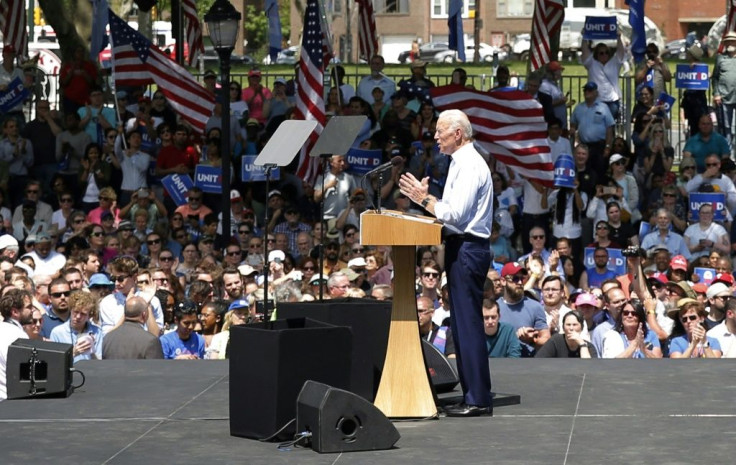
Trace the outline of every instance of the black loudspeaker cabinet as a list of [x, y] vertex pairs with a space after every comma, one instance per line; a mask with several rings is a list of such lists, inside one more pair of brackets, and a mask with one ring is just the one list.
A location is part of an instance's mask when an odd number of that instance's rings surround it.
[[73, 346], [69, 344], [25, 339], [18, 339], [8, 347], [8, 352], [6, 369], [7, 377], [7, 399], [14, 399], [46, 397], [68, 397], [73, 391], [72, 382]]
[[[349, 328], [335, 326], [306, 318], [293, 318], [231, 327], [229, 356], [230, 372], [229, 392], [230, 402], [230, 435], [258, 439], [270, 438], [295, 417], [296, 399], [305, 381], [312, 379], [344, 388], [349, 388], [352, 336]], [[293, 437], [295, 429], [292, 424], [273, 438], [284, 441]]]
[[399, 432], [378, 408], [361, 397], [350, 392], [312, 381], [307, 381], [299, 394], [296, 407], [297, 416], [296, 427], [298, 432], [310, 431], [312, 435], [310, 440], [312, 449], [320, 453], [331, 453], [390, 449], [400, 438]]
[[456, 372], [445, 355], [441, 353], [439, 349], [425, 339], [422, 339], [422, 348], [426, 365], [431, 383], [437, 393], [442, 393], [451, 392], [459, 382], [459, 378]]
[[352, 327], [353, 340], [351, 377], [349, 390], [359, 395], [370, 402], [374, 401], [379, 384], [387, 349], [391, 315], [391, 301], [349, 298], [347, 299], [335, 299], [323, 302], [289, 303], [279, 303], [278, 314], [280, 318], [309, 318], [335, 325]]

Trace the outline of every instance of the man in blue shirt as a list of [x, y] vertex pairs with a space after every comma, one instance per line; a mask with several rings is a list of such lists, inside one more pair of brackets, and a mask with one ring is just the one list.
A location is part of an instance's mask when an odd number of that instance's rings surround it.
[[684, 148], [682, 154], [683, 159], [690, 157], [694, 158], [696, 162], [696, 169], [699, 174], [705, 172], [705, 158], [712, 153], [718, 155], [721, 159], [730, 157], [730, 148], [727, 140], [720, 134], [713, 131], [713, 124], [709, 114], [705, 114], [700, 117], [698, 125], [699, 131], [696, 135], [691, 137], [687, 140]]
[[102, 359], [102, 346], [103, 334], [101, 328], [90, 321], [90, 314], [97, 304], [95, 297], [90, 293], [77, 290], [73, 292], [69, 298], [70, 316], [67, 321], [52, 330], [50, 339], [54, 342], [73, 344], [74, 363], [81, 360]]
[[509, 262], [502, 268], [501, 275], [504, 285], [504, 295], [498, 302], [501, 322], [509, 324], [513, 327], [521, 344], [521, 353], [523, 357], [533, 357], [536, 350], [542, 346], [550, 337], [550, 332], [543, 306], [538, 302], [526, 296], [523, 287], [529, 273], [517, 262]]
[[575, 140], [576, 132], [580, 142], [587, 144], [590, 156], [588, 160], [589, 165], [596, 173], [599, 179], [606, 175], [613, 139], [615, 121], [607, 105], [598, 100], [598, 85], [592, 81], [586, 83], [583, 88], [584, 101], [577, 105], [572, 113], [570, 123], [570, 140]]
[[205, 343], [204, 338], [193, 330], [198, 320], [196, 311], [196, 307], [192, 302], [180, 302], [175, 310], [175, 322], [177, 326], [176, 331], [168, 333], [160, 338], [165, 359], [200, 359], [204, 358], [205, 350]]

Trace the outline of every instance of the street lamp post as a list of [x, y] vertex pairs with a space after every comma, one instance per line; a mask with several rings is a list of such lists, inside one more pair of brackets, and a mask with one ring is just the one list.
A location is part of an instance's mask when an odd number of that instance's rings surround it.
[[221, 133], [222, 175], [222, 236], [225, 244], [229, 244], [231, 236], [231, 216], [230, 195], [231, 175], [230, 171], [231, 165], [230, 134], [230, 102], [229, 89], [231, 56], [238, 36], [241, 15], [228, 0], [216, 0], [210, 9], [205, 15], [204, 19], [208, 26], [211, 41], [220, 58], [221, 87], [220, 91], [221, 107], [221, 120], [222, 124]]

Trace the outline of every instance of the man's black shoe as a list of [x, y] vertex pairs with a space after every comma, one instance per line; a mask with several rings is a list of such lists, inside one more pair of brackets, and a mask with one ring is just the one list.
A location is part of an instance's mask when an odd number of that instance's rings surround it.
[[481, 406], [470, 405], [463, 403], [445, 407], [445, 412], [448, 417], [465, 417], [488, 416], [493, 416], [493, 411], [492, 407], [488, 406], [485, 407]]

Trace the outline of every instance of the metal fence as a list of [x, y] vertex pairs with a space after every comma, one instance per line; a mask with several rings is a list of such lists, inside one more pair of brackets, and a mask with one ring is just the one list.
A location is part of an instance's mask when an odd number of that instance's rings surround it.
[[[667, 92], [675, 97], [676, 101], [671, 110], [671, 119], [672, 125], [669, 131], [669, 139], [675, 151], [676, 161], [679, 161], [688, 133], [687, 123], [680, 111], [680, 103], [682, 96], [682, 90], [674, 88], [674, 82], [666, 83]], [[617, 122], [616, 135], [624, 137], [627, 142], [631, 140], [632, 127], [631, 112], [636, 102], [634, 76], [622, 76], [620, 80], [620, 86], [623, 92], [620, 118]], [[50, 99], [53, 107], [59, 108], [58, 75], [44, 74], [40, 76], [34, 76], [34, 101], [40, 98]], [[561, 82], [563, 92], [570, 92], [570, 98], [578, 103], [584, 100], [582, 87], [587, 81], [587, 76], [563, 76]], [[479, 91], [486, 91], [494, 86], [495, 81], [493, 76], [490, 72], [480, 74], [468, 75], [467, 83]], [[276, 78], [293, 79], [293, 73], [270, 73], [265, 68], [262, 72], [264, 85], [270, 88]], [[428, 77], [437, 85], [448, 85], [451, 81], [451, 75], [441, 75], [428, 73]], [[356, 88], [363, 75], [355, 73], [345, 75], [345, 82]], [[243, 87], [247, 86], [247, 73], [231, 75], [231, 79], [240, 83]], [[387, 75], [396, 82], [410, 77], [409, 73]], [[33, 105], [29, 102], [26, 107], [26, 115], [29, 120], [33, 118]], [[201, 82], [203, 76], [198, 74], [194, 76]], [[112, 89], [111, 82], [106, 82], [108, 90]], [[519, 83], [523, 87], [523, 78], [519, 77]], [[569, 116], [573, 107], [568, 109]], [[708, 96], [710, 102], [710, 90]]]

